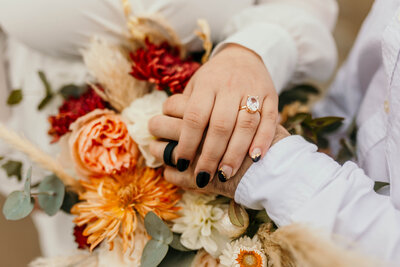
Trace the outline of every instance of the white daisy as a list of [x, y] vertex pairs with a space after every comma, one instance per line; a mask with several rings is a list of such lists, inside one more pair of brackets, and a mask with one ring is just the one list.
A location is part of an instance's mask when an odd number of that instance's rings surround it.
[[267, 260], [262, 248], [262, 246], [256, 234], [252, 239], [246, 236], [232, 242], [228, 244], [224, 250], [222, 251], [222, 255], [219, 257], [221, 265], [225, 267], [267, 267]]
[[182, 199], [177, 205], [183, 208], [180, 211], [180, 217], [174, 220], [172, 230], [177, 233], [181, 233], [181, 243], [186, 247], [190, 249], [197, 250], [203, 248], [210, 254], [215, 257], [219, 256], [223, 247], [232, 240], [225, 236], [221, 235], [215, 226], [223, 217], [228, 208], [228, 205], [208, 205], [207, 203], [215, 199], [215, 195], [207, 195], [190, 192], [184, 192]]

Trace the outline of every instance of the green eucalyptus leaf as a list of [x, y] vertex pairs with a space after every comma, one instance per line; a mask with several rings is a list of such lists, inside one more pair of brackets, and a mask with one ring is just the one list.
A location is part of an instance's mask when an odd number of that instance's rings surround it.
[[32, 211], [34, 207], [34, 200], [30, 195], [26, 195], [25, 192], [21, 191], [13, 191], [7, 198], [4, 204], [3, 209], [3, 213], [6, 219], [9, 220], [18, 220], [24, 218], [29, 215]]
[[193, 251], [187, 252], [179, 251], [170, 248], [167, 254], [163, 260], [160, 264], [159, 267], [191, 267], [191, 265], [197, 252]]
[[156, 267], [159, 265], [166, 255], [168, 251], [169, 246], [163, 242], [152, 239], [146, 245], [143, 251], [141, 259], [141, 267]]
[[66, 189], [63, 201], [61, 208], [63, 211], [70, 214], [71, 213], [70, 211], [73, 206], [79, 202], [79, 195], [73, 191]]
[[173, 234], [173, 239], [171, 243], [169, 245], [174, 249], [179, 251], [186, 252], [191, 251], [191, 250], [182, 245], [181, 241], [180, 240], [181, 235], [174, 233]]
[[53, 99], [54, 95], [54, 94], [50, 85], [44, 72], [40, 71], [38, 73], [39, 77], [43, 84], [45, 89], [45, 96], [41, 101], [38, 106], [38, 110], [41, 110]]
[[31, 180], [32, 172], [32, 168], [29, 168], [24, 186], [24, 191], [25, 195], [30, 197], [31, 195]]
[[244, 209], [239, 205], [233, 200], [232, 199], [229, 205], [228, 213], [230, 220], [232, 224], [238, 227], [243, 227], [244, 225], [244, 218], [243, 218], [241, 209]]
[[71, 97], [77, 98], [81, 96], [87, 89], [86, 87], [74, 85], [75, 84], [70, 84], [63, 86], [59, 91], [61, 95], [62, 95], [64, 99], [67, 99]]
[[162, 219], [157, 216], [154, 212], [148, 212], [145, 217], [144, 222], [147, 233], [154, 239], [158, 241], [161, 241], [168, 245], [172, 242], [173, 238], [173, 236], [172, 232], [169, 228], [163, 221]]
[[10, 106], [19, 104], [22, 100], [23, 98], [23, 94], [21, 89], [15, 89], [11, 91], [7, 99], [7, 104], [10, 105]]
[[57, 213], [60, 209], [62, 205], [64, 197], [65, 191], [65, 187], [61, 180], [55, 175], [50, 175], [45, 178], [40, 184], [38, 188], [39, 193], [38, 194], [38, 201], [40, 206], [47, 214], [51, 216]]
[[15, 176], [20, 182], [22, 179], [22, 166], [23, 166], [22, 162], [11, 160], [9, 160], [1, 166], [6, 172], [8, 177], [10, 177]]

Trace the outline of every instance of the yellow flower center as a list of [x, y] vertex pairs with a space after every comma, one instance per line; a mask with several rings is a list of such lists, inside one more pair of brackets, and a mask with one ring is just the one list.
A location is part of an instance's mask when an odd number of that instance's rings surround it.
[[262, 258], [258, 253], [254, 251], [240, 250], [240, 252], [237, 258], [236, 259], [237, 263], [242, 267], [261, 267], [263, 266], [263, 262]]

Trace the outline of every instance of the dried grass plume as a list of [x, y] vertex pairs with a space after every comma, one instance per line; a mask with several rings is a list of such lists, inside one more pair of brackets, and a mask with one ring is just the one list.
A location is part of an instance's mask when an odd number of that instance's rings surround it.
[[270, 224], [263, 224], [259, 230], [258, 235], [263, 245], [263, 248], [269, 262], [269, 266], [278, 267], [364, 267], [381, 266], [374, 261], [354, 251], [346, 250], [323, 236], [303, 225], [297, 224], [293, 224], [286, 226], [280, 228], [272, 233]]
[[78, 181], [68, 174], [61, 165], [60, 163], [53, 159], [53, 157], [47, 154], [35, 145], [23, 137], [11, 130], [7, 129], [4, 125], [0, 124], [0, 139], [3, 139], [6, 143], [10, 145], [14, 148], [24, 153], [34, 162], [38, 164], [42, 167], [52, 172], [56, 175], [62, 180], [65, 185], [71, 187], [72, 190], [79, 192], [81, 191], [81, 187]]
[[94, 89], [104, 100], [110, 103], [113, 107], [119, 111], [121, 111], [136, 99], [150, 92], [151, 88], [148, 83], [136, 79], [129, 74], [131, 70], [131, 65], [127, 57], [127, 53], [117, 46], [110, 45], [98, 38], [94, 38], [91, 42], [90, 47], [82, 52], [85, 63], [90, 73], [105, 91], [100, 90], [96, 85], [91, 84]]

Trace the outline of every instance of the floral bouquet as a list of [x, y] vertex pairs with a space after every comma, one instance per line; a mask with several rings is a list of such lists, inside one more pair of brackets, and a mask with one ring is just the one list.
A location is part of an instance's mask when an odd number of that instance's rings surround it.
[[[54, 144], [60, 145], [61, 153], [57, 159], [46, 154], [30, 142], [0, 125], [0, 138], [30, 156], [31, 160], [53, 173], [38, 184], [31, 185], [30, 171], [26, 176], [24, 190], [10, 193], [3, 208], [4, 216], [10, 220], [17, 220], [29, 215], [36, 206], [51, 216], [61, 210], [73, 214], [75, 226], [74, 233], [77, 246], [82, 252], [68, 256], [48, 259], [40, 258], [32, 262], [31, 266], [245, 266], [263, 267], [273, 265], [291, 266], [312, 261], [304, 253], [307, 248], [316, 244], [308, 230], [299, 226], [289, 226], [278, 229], [264, 211], [247, 210], [226, 197], [186, 191], [166, 181], [163, 177], [163, 163], [152, 156], [149, 150], [149, 143], [153, 138], [147, 129], [149, 119], [162, 112], [162, 105], [169, 95], [182, 93], [190, 78], [208, 58], [211, 52], [210, 29], [205, 21], [200, 20], [197, 34], [203, 41], [204, 55], [188, 55], [173, 30], [160, 18], [155, 16], [131, 17], [128, 2], [123, 0], [129, 31], [126, 44], [118, 46], [110, 45], [98, 38], [92, 40], [90, 48], [83, 52], [84, 61], [93, 79], [84, 86], [68, 85], [53, 94], [44, 73], [39, 73], [47, 92], [46, 98], [39, 104], [39, 110], [59, 92], [64, 98], [59, 113], [49, 117], [50, 128], [48, 132]], [[291, 132], [301, 134], [313, 142], [327, 145], [322, 133], [336, 129], [342, 119], [335, 117], [312, 119], [305, 105], [308, 96], [317, 93], [311, 86], [299, 86], [281, 96], [281, 121]], [[21, 166], [14, 161], [10, 161], [3, 165], [9, 175], [21, 175]], [[336, 249], [327, 242], [322, 244], [326, 251], [312, 260], [315, 266]], [[17, 91], [10, 94], [9, 103], [15, 104], [21, 97]]]

